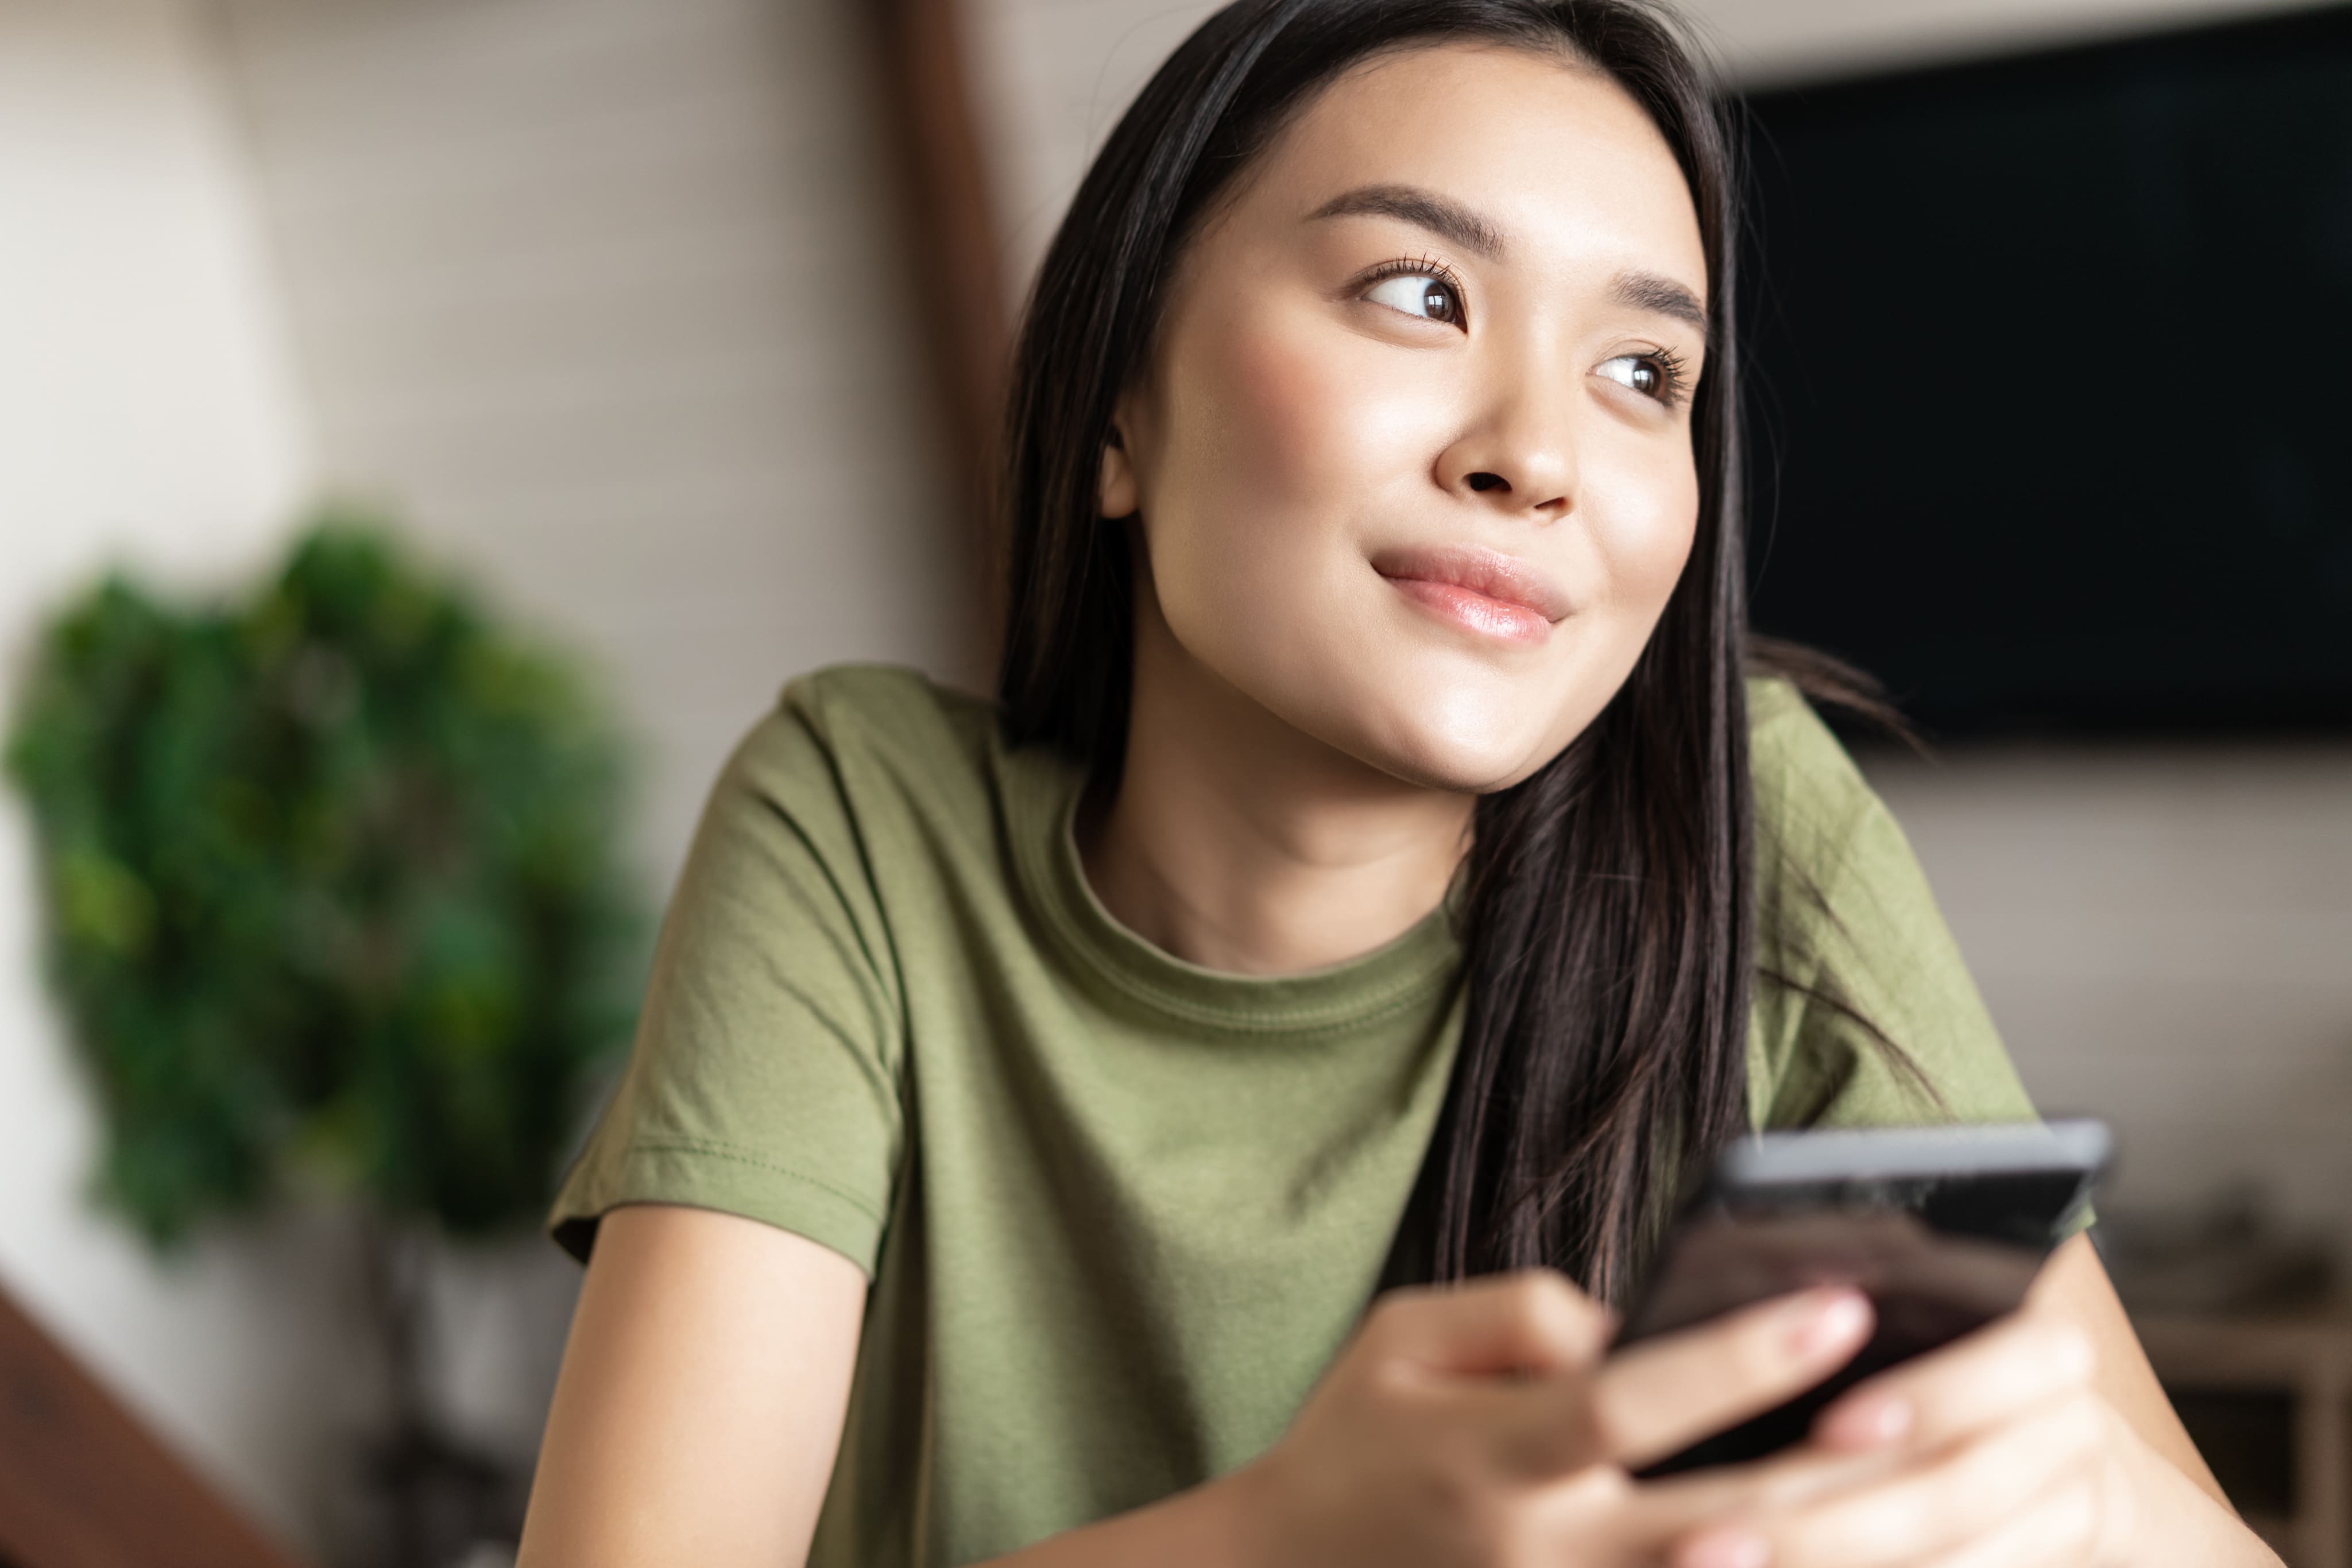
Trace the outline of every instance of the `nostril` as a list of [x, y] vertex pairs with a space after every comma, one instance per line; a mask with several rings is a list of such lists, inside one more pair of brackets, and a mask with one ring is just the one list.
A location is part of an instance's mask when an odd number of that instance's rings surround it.
[[1509, 487], [1507, 481], [1497, 475], [1484, 471], [1471, 474], [1466, 481], [1474, 491], [1484, 492], [1496, 489], [1506, 489]]

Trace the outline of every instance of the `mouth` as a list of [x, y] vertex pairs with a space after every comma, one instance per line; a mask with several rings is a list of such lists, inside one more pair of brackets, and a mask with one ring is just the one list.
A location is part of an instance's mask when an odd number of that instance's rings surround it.
[[1548, 573], [1522, 559], [1490, 549], [1465, 547], [1408, 549], [1381, 552], [1371, 559], [1372, 568], [1404, 596], [1434, 615], [1475, 634], [1524, 644], [1540, 644], [1573, 608], [1564, 590]]

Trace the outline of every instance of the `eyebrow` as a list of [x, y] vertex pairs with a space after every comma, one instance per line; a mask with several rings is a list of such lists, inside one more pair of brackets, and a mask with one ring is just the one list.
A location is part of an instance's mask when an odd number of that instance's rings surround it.
[[1501, 231], [1475, 213], [1426, 189], [1401, 184], [1376, 184], [1358, 188], [1333, 198], [1308, 215], [1310, 221], [1347, 215], [1382, 215], [1399, 219], [1433, 232], [1489, 261], [1500, 259], [1506, 247]]
[[1640, 270], [1631, 270], [1619, 273], [1612, 281], [1611, 293], [1622, 305], [1677, 319], [1696, 329], [1704, 338], [1709, 335], [1710, 322], [1706, 307], [1688, 287], [1665, 276]]
[[[1308, 221], [1349, 215], [1390, 216], [1429, 230], [1488, 260], [1500, 260], [1507, 247], [1501, 230], [1475, 212], [1424, 188], [1385, 183], [1360, 187], [1332, 198], [1308, 215]], [[1612, 281], [1611, 293], [1620, 304], [1681, 321], [1707, 336], [1711, 325], [1706, 307], [1688, 287], [1664, 275], [1636, 269], [1619, 273]]]

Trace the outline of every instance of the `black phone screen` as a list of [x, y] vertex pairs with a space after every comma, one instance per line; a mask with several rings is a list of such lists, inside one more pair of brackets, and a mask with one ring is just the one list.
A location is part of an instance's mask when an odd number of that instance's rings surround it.
[[1720, 1166], [1702, 1196], [1673, 1228], [1618, 1339], [1622, 1344], [1698, 1324], [1734, 1309], [1801, 1289], [1828, 1284], [1853, 1285], [1870, 1296], [1877, 1317], [1873, 1337], [1847, 1365], [1814, 1389], [1643, 1469], [1652, 1477], [1763, 1457], [1802, 1439], [1816, 1415], [1840, 1394], [1879, 1371], [1952, 1342], [2020, 1306], [2048, 1253], [2075, 1228], [2106, 1154], [2105, 1130], [2094, 1122], [2041, 1127], [1779, 1134], [1749, 1142]]

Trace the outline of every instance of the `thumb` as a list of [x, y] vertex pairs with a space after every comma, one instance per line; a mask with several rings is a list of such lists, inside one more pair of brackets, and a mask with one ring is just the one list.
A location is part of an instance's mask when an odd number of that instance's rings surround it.
[[1542, 1375], [1591, 1365], [1600, 1358], [1614, 1325], [1612, 1315], [1554, 1270], [1533, 1270], [1445, 1286], [1396, 1291], [1384, 1298], [1366, 1333], [1382, 1338], [1384, 1353], [1444, 1373], [1468, 1376], [1509, 1374]]
[[1816, 1288], [1742, 1309], [1709, 1322], [1629, 1347], [1610, 1358], [1591, 1385], [1590, 1414], [1603, 1449], [1631, 1469], [1658, 1458], [1813, 1387], [1848, 1362], [1868, 1342], [1874, 1320], [1868, 1297], [1848, 1288]]

